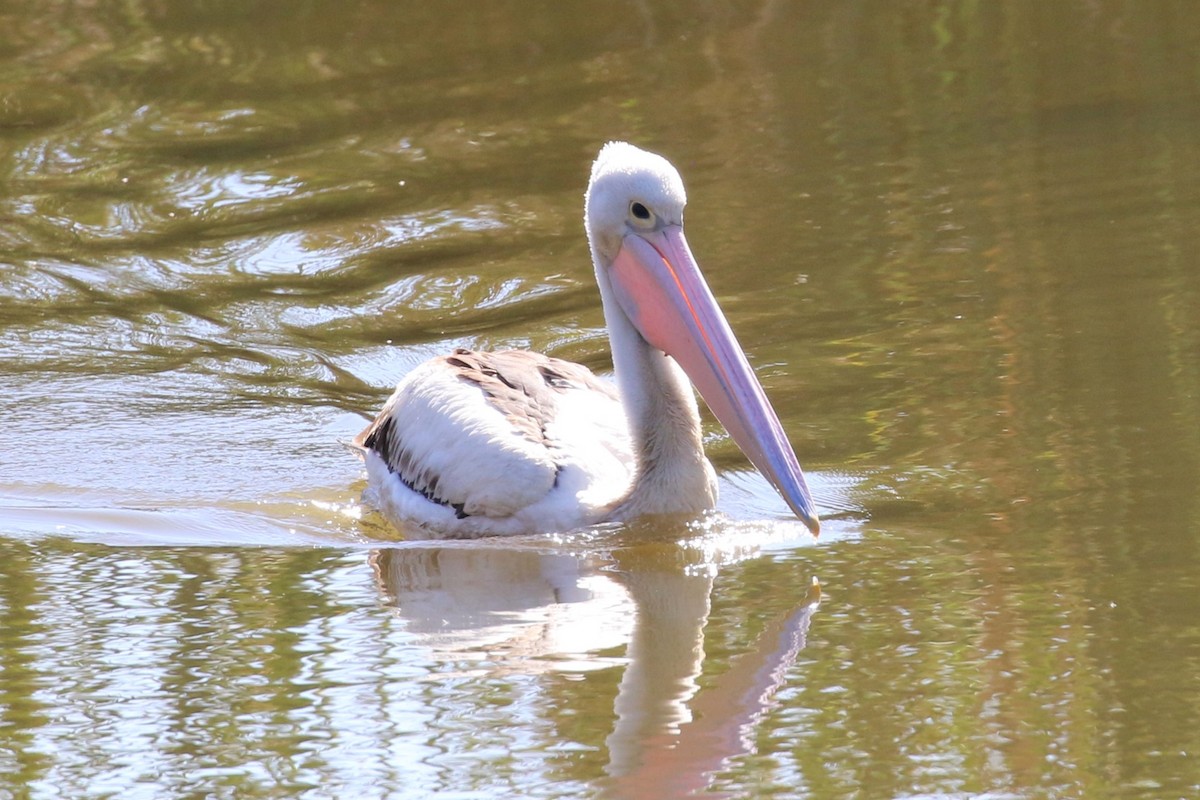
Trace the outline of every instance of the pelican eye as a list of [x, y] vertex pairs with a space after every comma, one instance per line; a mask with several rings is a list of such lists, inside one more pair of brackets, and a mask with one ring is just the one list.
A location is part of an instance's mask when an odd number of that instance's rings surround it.
[[639, 202], [634, 201], [630, 206], [630, 213], [636, 218], [643, 221], [651, 219], [651, 213], [646, 206]]

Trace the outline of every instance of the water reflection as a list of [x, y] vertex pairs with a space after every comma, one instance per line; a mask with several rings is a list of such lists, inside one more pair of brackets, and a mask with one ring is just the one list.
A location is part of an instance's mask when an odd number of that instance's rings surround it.
[[516, 542], [478, 542], [396, 547], [374, 551], [369, 562], [388, 601], [436, 658], [476, 664], [482, 673], [584, 671], [625, 664], [612, 707], [613, 728], [606, 737], [608, 792], [617, 797], [677, 797], [703, 789], [732, 758], [754, 752], [754, 727], [773, 704], [773, 695], [787, 680], [788, 667], [805, 644], [810, 621], [822, 595], [815, 580], [793, 609], [770, 620], [752, 646], [702, 688], [699, 681], [705, 660], [704, 641], [714, 583], [721, 568], [753, 555], [758, 547], [742, 533], [685, 537], [681, 543], [645, 528], [621, 536], [615, 546], [587, 547], [575, 553]]
[[[811, 558], [835, 592], [779, 712], [758, 725], [760, 748], [715, 781], [737, 792], [845, 796], [1194, 797], [1200, 795], [1200, 608], [1200, 315], [1200, 69], [1200, 5], [1182, 0], [975, 3], [709, 3], [481, 4], [454, 14], [427, 2], [245, 3], [45, 0], [4, 4], [0, 26], [0, 795], [381, 797], [384, 793], [587, 796], [606, 775], [613, 792], [648, 772], [630, 741], [666, 761], [704, 731], [705, 701], [738, 664], [772, 660], [759, 614], [781, 618]], [[448, 555], [473, 565], [408, 587], [384, 609], [363, 551], [329, 550], [376, 534], [368, 523], [312, 509], [353, 502], [359, 470], [340, 448], [410, 367], [455, 345], [529, 347], [606, 370], [608, 356], [579, 222], [580, 183], [600, 138], [639, 140], [686, 165], [694, 246], [797, 445], [849, 498], [857, 529], [785, 564], [698, 558], [690, 572], [646, 541], [565, 544], [548, 564], [481, 568], [508, 555]], [[709, 431], [728, 514], [769, 519], [778, 501], [714, 428]], [[527, 577], [455, 618], [456, 573], [482, 580]], [[678, 639], [649, 637], [655, 615], [681, 621]], [[591, 651], [580, 630], [612, 646]]]
[[603, 572], [600, 558], [525, 550], [485, 544], [480, 546], [387, 548], [373, 552], [370, 561], [380, 586], [412, 632], [419, 634], [435, 656], [456, 659], [472, 654], [487, 660], [489, 668], [528, 671], [601, 668], [610, 664], [598, 654], [625, 645], [633, 625], [634, 604], [618, 582]]
[[800, 604], [789, 613], [773, 619], [733, 666], [701, 688], [697, 684], [704, 662], [704, 632], [708, 617], [714, 575], [656, 572], [627, 575], [640, 614], [628, 652], [629, 661], [615, 703], [616, 723], [606, 742], [610, 757], [606, 772], [613, 779], [610, 787], [615, 796], [637, 798], [681, 797], [703, 790], [734, 757], [755, 753], [756, 725], [774, 704], [774, 694], [787, 682], [787, 669], [806, 643], [809, 623], [820, 602], [820, 589], [815, 580]]

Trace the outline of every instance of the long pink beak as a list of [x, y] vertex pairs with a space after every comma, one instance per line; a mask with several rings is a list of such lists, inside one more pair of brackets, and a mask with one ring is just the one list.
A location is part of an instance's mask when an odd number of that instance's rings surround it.
[[814, 535], [819, 534], [819, 521], [802, 470], [773, 409], [694, 260], [680, 226], [671, 224], [657, 231], [627, 235], [610, 269], [610, 282], [620, 306], [647, 342], [676, 359], [711, 409], [755, 467], [760, 470]]

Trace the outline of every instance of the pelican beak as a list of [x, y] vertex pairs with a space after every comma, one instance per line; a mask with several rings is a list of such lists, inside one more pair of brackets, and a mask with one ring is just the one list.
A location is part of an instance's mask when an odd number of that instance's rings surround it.
[[819, 522], [805, 478], [777, 416], [697, 266], [680, 225], [668, 225], [655, 231], [627, 233], [608, 274], [619, 305], [648, 343], [675, 358], [715, 415], [757, 469], [765, 476], [814, 535], [819, 534]]

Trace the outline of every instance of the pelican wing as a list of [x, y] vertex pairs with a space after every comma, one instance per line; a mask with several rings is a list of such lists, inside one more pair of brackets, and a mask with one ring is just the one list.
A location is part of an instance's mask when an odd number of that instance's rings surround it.
[[607, 402], [616, 403], [614, 392], [582, 366], [524, 351], [475, 352], [460, 349], [449, 355], [426, 362], [402, 381], [377, 418], [355, 441], [358, 446], [378, 454], [399, 483], [428, 501], [453, 511], [456, 518], [507, 518], [540, 502], [557, 486], [564, 464], [555, 418], [564, 395], [581, 389], [602, 395]]

